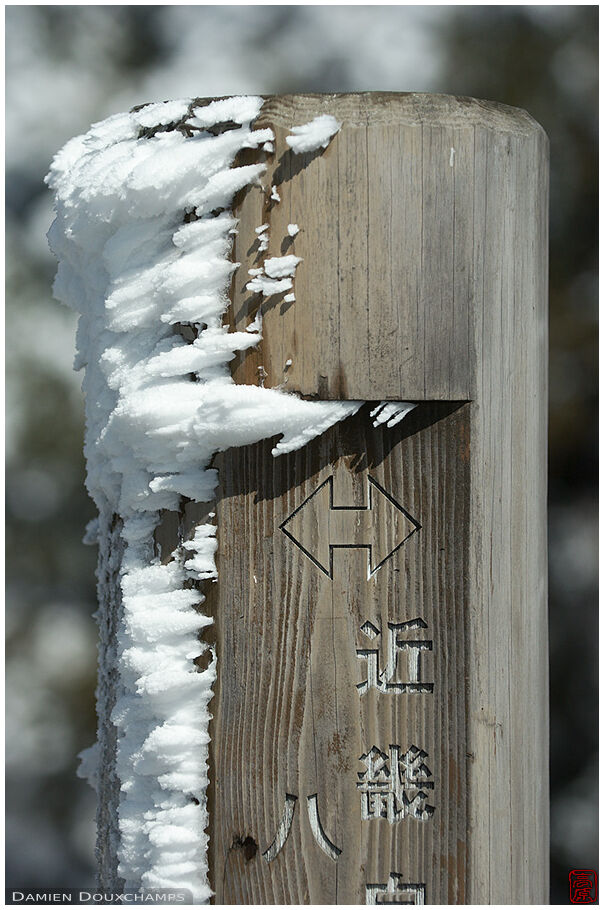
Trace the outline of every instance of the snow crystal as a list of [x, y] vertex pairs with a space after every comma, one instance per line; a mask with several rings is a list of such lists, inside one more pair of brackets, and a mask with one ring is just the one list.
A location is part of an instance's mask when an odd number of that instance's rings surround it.
[[[199, 631], [212, 620], [199, 611], [204, 599], [189, 581], [215, 578], [216, 527], [202, 523], [164, 565], [156, 554], [154, 535], [162, 509], [179, 510], [183, 497], [199, 502], [213, 500], [218, 476], [209, 466], [215, 452], [276, 436], [274, 456], [298, 448], [360, 407], [360, 402], [309, 402], [277, 390], [234, 384], [227, 365], [236, 353], [259, 343], [262, 316], [244, 332], [229, 332], [223, 323], [231, 277], [238, 264], [228, 260], [237, 223], [229, 211], [237, 190], [260, 181], [264, 163], [233, 166], [238, 151], [265, 146], [274, 139], [271, 131], [252, 129], [263, 102], [259, 97], [226, 98], [196, 107], [189, 100], [152, 104], [134, 112], [110, 117], [71, 141], [55, 156], [48, 179], [56, 194], [56, 217], [48, 237], [59, 262], [53, 293], [79, 314], [76, 368], [85, 368], [87, 487], [99, 511], [98, 523], [89, 527], [88, 539], [100, 538], [102, 559], [119, 581], [122, 603], [116, 637], [107, 638], [110, 605], [99, 573], [101, 639], [98, 688], [99, 746], [83, 755], [81, 772], [96, 781], [99, 749], [107, 746], [111, 693], [117, 698], [110, 718], [118, 733], [116, 767], [120, 786], [118, 872], [128, 891], [140, 888], [187, 888], [199, 903], [211, 897], [207, 876], [207, 762], [209, 707], [216, 670], [216, 654], [201, 672], [192, 661], [210, 647], [199, 640]], [[290, 288], [298, 257], [276, 257], [253, 279], [262, 291]], [[293, 129], [295, 151], [325, 145], [338, 127], [333, 118], [318, 118], [313, 124]], [[261, 250], [268, 247], [268, 223], [257, 229]]]
[[304, 153], [327, 147], [331, 139], [340, 129], [342, 124], [337, 121], [332, 115], [324, 114], [317, 117], [305, 124], [291, 128], [291, 135], [286, 137], [286, 142], [295, 154]]

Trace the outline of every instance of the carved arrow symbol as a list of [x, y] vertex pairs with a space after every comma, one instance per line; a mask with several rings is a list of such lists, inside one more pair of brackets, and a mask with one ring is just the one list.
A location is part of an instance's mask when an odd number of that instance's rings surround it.
[[338, 548], [363, 548], [367, 550], [368, 578], [374, 575], [378, 570], [422, 525], [388, 494], [373, 477], [367, 476], [367, 491], [368, 505], [364, 507], [335, 506], [333, 500], [333, 477], [328, 478], [287, 518], [281, 523], [280, 528], [293, 543], [297, 545], [314, 564], [329, 577], [333, 579], [333, 549]]

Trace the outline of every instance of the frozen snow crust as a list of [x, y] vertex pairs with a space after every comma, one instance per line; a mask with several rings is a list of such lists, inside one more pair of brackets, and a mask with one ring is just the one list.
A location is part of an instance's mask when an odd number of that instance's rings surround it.
[[[199, 631], [212, 621], [199, 610], [204, 597], [190, 585], [192, 579], [215, 578], [216, 526], [206, 523], [162, 565], [154, 550], [154, 533], [161, 509], [178, 510], [184, 500], [211, 501], [218, 479], [209, 465], [214, 452], [281, 434], [272, 454], [292, 451], [360, 407], [360, 402], [307, 402], [280, 391], [233, 384], [227, 364], [236, 353], [259, 342], [258, 322], [247, 332], [229, 332], [222, 324], [232, 272], [239, 266], [228, 259], [237, 222], [230, 211], [235, 192], [262, 179], [264, 164], [233, 166], [240, 149], [272, 148], [272, 131], [252, 128], [263, 102], [257, 97], [240, 97], [200, 104], [187, 100], [155, 104], [96, 123], [86, 135], [71, 140], [56, 157], [47, 180], [56, 193], [56, 217], [48, 238], [59, 261], [54, 296], [80, 313], [75, 368], [85, 367], [87, 487], [99, 510], [98, 536], [108, 540], [119, 518], [124, 552], [119, 570], [122, 603], [114, 659], [117, 670], [117, 698], [110, 718], [118, 730], [116, 771], [120, 783], [118, 869], [126, 889], [187, 888], [197, 904], [210, 898], [206, 863], [208, 707], [216, 674], [216, 656], [202, 673], [193, 662], [207, 647], [198, 641]], [[99, 717], [107, 708], [109, 668], [99, 666]], [[94, 780], [96, 747], [84, 757], [85, 772]], [[334, 125], [322, 124], [321, 145]]]

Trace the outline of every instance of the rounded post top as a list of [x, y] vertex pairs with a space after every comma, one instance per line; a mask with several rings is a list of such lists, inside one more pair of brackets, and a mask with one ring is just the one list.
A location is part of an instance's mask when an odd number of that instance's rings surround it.
[[465, 96], [431, 93], [367, 91], [351, 93], [310, 93], [275, 95], [265, 95], [263, 108], [257, 124], [268, 123], [289, 128], [300, 123], [302, 118], [307, 120], [319, 115], [329, 113], [350, 127], [385, 123], [413, 125], [431, 124], [459, 128], [475, 126], [494, 131], [524, 135], [540, 133], [547, 138], [542, 126], [525, 110], [497, 102]]

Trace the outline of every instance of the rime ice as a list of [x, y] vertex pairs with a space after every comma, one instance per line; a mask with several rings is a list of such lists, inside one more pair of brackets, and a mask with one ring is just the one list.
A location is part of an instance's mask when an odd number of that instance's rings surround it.
[[293, 276], [298, 265], [302, 260], [301, 258], [293, 255], [278, 257], [272, 257], [265, 259], [263, 264], [265, 273], [271, 278], [281, 278], [287, 276]]
[[291, 135], [286, 137], [286, 142], [295, 154], [304, 153], [327, 147], [332, 138], [341, 129], [341, 124], [331, 115], [324, 114], [316, 117], [308, 123], [291, 128]]
[[[293, 278], [298, 264], [303, 261], [300, 257], [292, 255], [266, 258], [260, 268], [249, 269], [248, 272], [252, 277], [245, 288], [253, 293], [258, 293], [265, 297], [290, 291], [293, 287]], [[295, 300], [295, 294], [287, 294], [284, 298], [288, 303]], [[246, 331], [250, 329], [249, 325]]]
[[[187, 581], [215, 578], [216, 527], [205, 523], [162, 564], [153, 541], [161, 509], [178, 510], [183, 500], [211, 501], [217, 483], [216, 472], [208, 467], [214, 452], [275, 436], [274, 455], [297, 448], [360, 407], [360, 402], [308, 402], [279, 391], [233, 384], [227, 365], [233, 356], [260, 341], [261, 319], [246, 332], [230, 332], [222, 325], [231, 275], [239, 266], [228, 259], [237, 222], [230, 212], [233, 197], [242, 187], [259, 182], [266, 167], [261, 163], [232, 167], [238, 151], [272, 145], [272, 131], [252, 129], [262, 104], [260, 97], [226, 98], [201, 106], [187, 100], [147, 105], [139, 111], [110, 117], [68, 143], [54, 160], [48, 179], [56, 195], [56, 217], [48, 238], [59, 261], [54, 295], [80, 313], [75, 368], [85, 367], [87, 487], [100, 513], [87, 538], [101, 542], [101, 560], [119, 575], [122, 603], [116, 640], [101, 637], [98, 694], [99, 744], [84, 756], [82, 772], [95, 779], [98, 754], [106, 745], [111, 691], [117, 696], [110, 718], [117, 729], [117, 774], [119, 785], [118, 873], [127, 888], [187, 888], [199, 903], [210, 898], [206, 862], [208, 706], [216, 673], [215, 654], [204, 672], [192, 662], [209, 647], [199, 642], [199, 631], [212, 621], [199, 610], [204, 598]], [[325, 145], [339, 125], [319, 117], [312, 124], [294, 129], [291, 146], [297, 151]], [[255, 281], [291, 284], [298, 257], [268, 260]], [[108, 607], [99, 570], [101, 633]], [[257, 230], [262, 250], [268, 247], [267, 224]], [[237, 124], [237, 128], [221, 131], [224, 122]]]
[[370, 412], [370, 416], [374, 418], [373, 422], [374, 428], [384, 423], [389, 427], [393, 427], [398, 423], [412, 410], [416, 407], [416, 404], [407, 402], [395, 401], [382, 401]]

